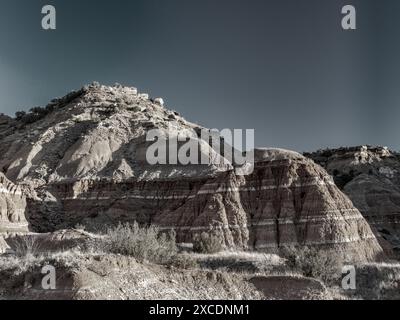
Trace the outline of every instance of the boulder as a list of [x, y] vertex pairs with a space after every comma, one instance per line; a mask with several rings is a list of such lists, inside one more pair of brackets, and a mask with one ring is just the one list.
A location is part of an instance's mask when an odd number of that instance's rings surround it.
[[161, 106], [164, 106], [164, 102], [163, 98], [157, 98], [154, 100], [154, 104], [155, 103]]

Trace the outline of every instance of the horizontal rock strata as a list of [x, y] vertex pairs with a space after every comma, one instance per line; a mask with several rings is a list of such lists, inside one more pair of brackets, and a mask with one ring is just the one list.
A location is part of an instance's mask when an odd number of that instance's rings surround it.
[[362, 214], [373, 228], [379, 231], [379, 236], [390, 242], [393, 248], [400, 252], [400, 155], [384, 147], [361, 146], [357, 147], [326, 150], [313, 153], [307, 155], [325, 168], [333, 177], [336, 183], [351, 200], [355, 206]]
[[[189, 129], [197, 132], [202, 128], [183, 119], [178, 113], [170, 111], [132, 88], [93, 85], [56, 100], [45, 109], [12, 121], [7, 130], [11, 133], [0, 139], [0, 167], [11, 180], [25, 186], [25, 190], [29, 190], [27, 216], [34, 229], [41, 232], [70, 227], [78, 223], [96, 227], [127, 221], [158, 225], [164, 230], [176, 229], [179, 243], [192, 242], [197, 234], [205, 231], [217, 233], [227, 246], [265, 250], [275, 250], [287, 245], [310, 245], [341, 250], [350, 257], [356, 252], [359, 259], [370, 260], [380, 255], [382, 251], [368, 225], [359, 212], [333, 182], [327, 172], [310, 160], [296, 153], [278, 149], [256, 150], [254, 173], [243, 177], [235, 173], [234, 164], [216, 162], [200, 166], [167, 165], [151, 166], [145, 162], [146, 147], [145, 136], [149, 129], [157, 128], [166, 132], [184, 132]], [[209, 143], [198, 138], [203, 152], [216, 153]]]

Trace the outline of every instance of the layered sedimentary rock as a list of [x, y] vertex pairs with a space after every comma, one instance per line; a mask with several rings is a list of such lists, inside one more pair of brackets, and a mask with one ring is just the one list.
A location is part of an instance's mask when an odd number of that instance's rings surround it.
[[26, 204], [26, 200], [23, 194], [21, 189], [8, 180], [1, 172], [0, 174], [0, 233], [21, 232], [28, 231], [28, 224], [25, 218]]
[[179, 242], [192, 242], [196, 234], [206, 231], [218, 234], [228, 246], [268, 249], [291, 245], [309, 245], [341, 249], [346, 253], [357, 251], [360, 259], [372, 259], [382, 251], [368, 225], [346, 196], [342, 194], [322, 168], [297, 153], [283, 150], [257, 150], [253, 174], [244, 177], [236, 173], [234, 164], [230, 163], [209, 144], [196, 134], [190, 137], [199, 143], [201, 152], [216, 160], [204, 165], [149, 165], [145, 156], [149, 145], [145, 138], [147, 131], [157, 128], [169, 133], [198, 132], [202, 128], [183, 119], [178, 113], [166, 110], [161, 99], [151, 100], [146, 94], [139, 94], [135, 88], [92, 85], [54, 101], [47, 107], [13, 120], [7, 129], [9, 133], [0, 140], [0, 167], [10, 179], [22, 185], [29, 191], [28, 208], [28, 219], [36, 231], [49, 231], [73, 226], [78, 223], [90, 226], [101, 226], [122, 221], [158, 224], [163, 230], [175, 229]]
[[394, 249], [400, 250], [400, 155], [392, 151], [385, 147], [379, 147], [359, 146], [361, 147], [344, 148], [328, 150], [323, 150], [306, 155], [325, 168], [333, 177], [337, 185], [347, 194], [354, 204], [373, 227], [377, 229], [382, 237], [391, 243]]
[[369, 226], [358, 210], [353, 206], [351, 202], [335, 185], [333, 181], [326, 171], [298, 153], [277, 149], [266, 149], [264, 150], [257, 150], [255, 156], [256, 164], [254, 173], [246, 177], [246, 187], [241, 192], [242, 203], [249, 216], [250, 226], [250, 243], [256, 248], [266, 248], [278, 246], [297, 245], [321, 246], [326, 248], [333, 247], [353, 255], [374, 257], [380, 248]]

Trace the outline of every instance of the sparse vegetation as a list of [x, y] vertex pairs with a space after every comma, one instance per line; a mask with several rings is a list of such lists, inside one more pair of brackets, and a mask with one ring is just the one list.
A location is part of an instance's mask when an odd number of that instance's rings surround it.
[[342, 258], [338, 252], [331, 250], [328, 251], [324, 250], [320, 250], [306, 246], [302, 247], [287, 247], [282, 250], [283, 257], [287, 259], [287, 265], [295, 271], [297, 271], [307, 277], [311, 277], [320, 279], [329, 284], [337, 280], [341, 274], [341, 268], [343, 264]]
[[29, 113], [27, 113], [23, 111], [16, 112], [15, 116], [16, 120], [20, 121], [24, 124], [30, 124], [38, 121], [44, 118], [47, 114], [51, 113], [54, 109], [54, 107], [52, 106], [45, 107], [47, 108], [37, 107], [31, 108]]
[[211, 233], [204, 232], [200, 234], [197, 234], [194, 238], [193, 246], [193, 250], [198, 253], [206, 253], [211, 254], [221, 252], [224, 248], [222, 241], [220, 237], [216, 235]]
[[50, 104], [45, 107], [39, 107], [41, 106], [31, 108], [28, 113], [24, 111], [19, 111], [15, 113], [15, 119], [19, 121], [24, 125], [31, 124], [36, 122], [44, 118], [58, 108], [63, 107], [77, 98], [85, 92], [84, 88], [77, 91], [73, 91], [65, 96], [61, 98], [57, 98], [52, 100]]
[[82, 224], [79, 223], [75, 225], [75, 229], [77, 230], [84, 231], [86, 230], [86, 226]]
[[171, 259], [177, 254], [177, 249], [175, 237], [175, 233], [171, 232], [167, 234], [161, 232], [156, 226], [145, 227], [141, 228], [136, 222], [133, 224], [119, 224], [118, 226], [108, 229], [104, 241], [103, 250], [107, 252], [135, 257], [139, 262], [147, 261], [155, 263], [164, 264], [170, 263]]
[[356, 289], [354, 295], [363, 299], [372, 300], [400, 300], [400, 264], [396, 263], [369, 263], [357, 267], [356, 271], [357, 279]]
[[[162, 265], [167, 268], [159, 267], [153, 270], [163, 270], [168, 276], [175, 275], [180, 279], [183, 273], [203, 275], [208, 274], [218, 277], [222, 273], [230, 277], [234, 275], [248, 279], [250, 275], [259, 275], [274, 284], [274, 279], [281, 277], [294, 284], [294, 290], [304, 290], [303, 299], [398, 299], [400, 283], [400, 264], [373, 263], [356, 266], [357, 274], [357, 289], [350, 291], [342, 291], [340, 285], [340, 278], [342, 261], [339, 254], [332, 250], [328, 251], [309, 247], [287, 247], [280, 252], [286, 259], [274, 254], [250, 252], [226, 251], [210, 254], [178, 253], [174, 234], [164, 234], [156, 226], [142, 227], [135, 223], [133, 224], [122, 224], [109, 228], [102, 234], [94, 235], [90, 238], [96, 246], [90, 251], [80, 244], [66, 250], [64, 245], [59, 243], [55, 251], [48, 251], [45, 244], [41, 247], [38, 235], [24, 235], [14, 237], [11, 245], [15, 254], [0, 256], [0, 270], [3, 276], [2, 282], [9, 278], [11, 279], [7, 285], [8, 290], [12, 291], [19, 276], [25, 274], [37, 274], [41, 267], [49, 264], [55, 266], [61, 270], [80, 270], [86, 268], [92, 272], [92, 264], [101, 262], [101, 266], [108, 266], [109, 259], [122, 262], [119, 266], [123, 271], [124, 265], [132, 263], [140, 269], [140, 263], [145, 261]], [[204, 248], [211, 244], [221, 244], [220, 238], [216, 235], [203, 233], [197, 244], [201, 243]], [[312, 279], [302, 279], [303, 276], [321, 280], [325, 283], [326, 291], [314, 289]], [[128, 258], [126, 256], [134, 257], [139, 264]], [[76, 225], [77, 230], [84, 227]]]
[[200, 267], [196, 259], [191, 255], [187, 253], [182, 253], [184, 254], [176, 254], [171, 261], [170, 265], [176, 268], [181, 269], [192, 269]]
[[229, 251], [223, 251], [216, 254], [196, 254], [195, 257], [200, 267], [213, 270], [226, 270], [231, 272], [268, 273], [277, 272], [284, 269], [284, 259], [280, 258], [278, 255], [255, 252]]
[[17, 120], [22, 120], [26, 114], [26, 112], [24, 111], [17, 111], [15, 114], [16, 121]]
[[40, 244], [36, 237], [32, 236], [19, 236], [21, 237], [16, 237], [14, 240], [14, 246], [13, 244], [15, 255], [21, 258], [34, 257], [36, 257], [40, 255]]
[[357, 175], [354, 171], [355, 170], [350, 170], [350, 172], [348, 173], [344, 173], [340, 174], [337, 169], [336, 171], [333, 172], [333, 174], [334, 180], [337, 186], [341, 189], [343, 189], [348, 183], [354, 179]]

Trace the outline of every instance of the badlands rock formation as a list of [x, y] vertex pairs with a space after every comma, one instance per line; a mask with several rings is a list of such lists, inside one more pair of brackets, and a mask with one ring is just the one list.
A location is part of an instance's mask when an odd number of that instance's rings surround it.
[[24, 232], [28, 231], [28, 224], [25, 218], [26, 206], [26, 201], [21, 189], [7, 179], [4, 174], [0, 173], [0, 234], [9, 233]]
[[[44, 109], [36, 108], [29, 114], [19, 114], [18, 119], [7, 119], [7, 123], [0, 133], [0, 168], [9, 179], [23, 187], [27, 196], [27, 217], [33, 229], [42, 232], [71, 227], [78, 223], [93, 227], [123, 221], [158, 224], [163, 230], [176, 229], [178, 242], [192, 242], [197, 233], [208, 231], [218, 234], [227, 246], [273, 249], [288, 245], [310, 245], [341, 250], [350, 257], [357, 252], [357, 258], [363, 260], [375, 259], [382, 251], [367, 223], [345, 195], [336, 187], [328, 174], [312, 161], [296, 153], [278, 149], [256, 150], [255, 169], [252, 175], [240, 176], [236, 174], [232, 163], [216, 161], [206, 165], [168, 165], [150, 166], [144, 156], [149, 145], [145, 138], [147, 131], [154, 128], [170, 132], [185, 132], [189, 129], [199, 133], [202, 128], [185, 120], [177, 113], [166, 109], [162, 99], [152, 100], [145, 94], [139, 94], [136, 89], [119, 86], [108, 87], [95, 84], [53, 101]], [[196, 136], [202, 151], [217, 159], [223, 158], [205, 141]]]
[[354, 207], [349, 199], [335, 186], [333, 181], [326, 171], [298, 153], [272, 149], [268, 150], [257, 150], [255, 172], [251, 175], [246, 177], [246, 191], [241, 192], [242, 202], [250, 220], [250, 243], [256, 248], [266, 248], [273, 246], [304, 244], [317, 246], [331, 247], [363, 257], [368, 256], [372, 258], [380, 249], [368, 225], [358, 210]]
[[306, 155], [325, 168], [333, 177], [336, 183], [352, 201], [354, 205], [358, 208], [369, 223], [379, 231], [381, 236], [392, 244], [393, 248], [400, 252], [400, 155], [392, 151], [385, 147], [377, 147], [361, 146], [359, 147], [334, 149], [332, 150], [323, 150]]

